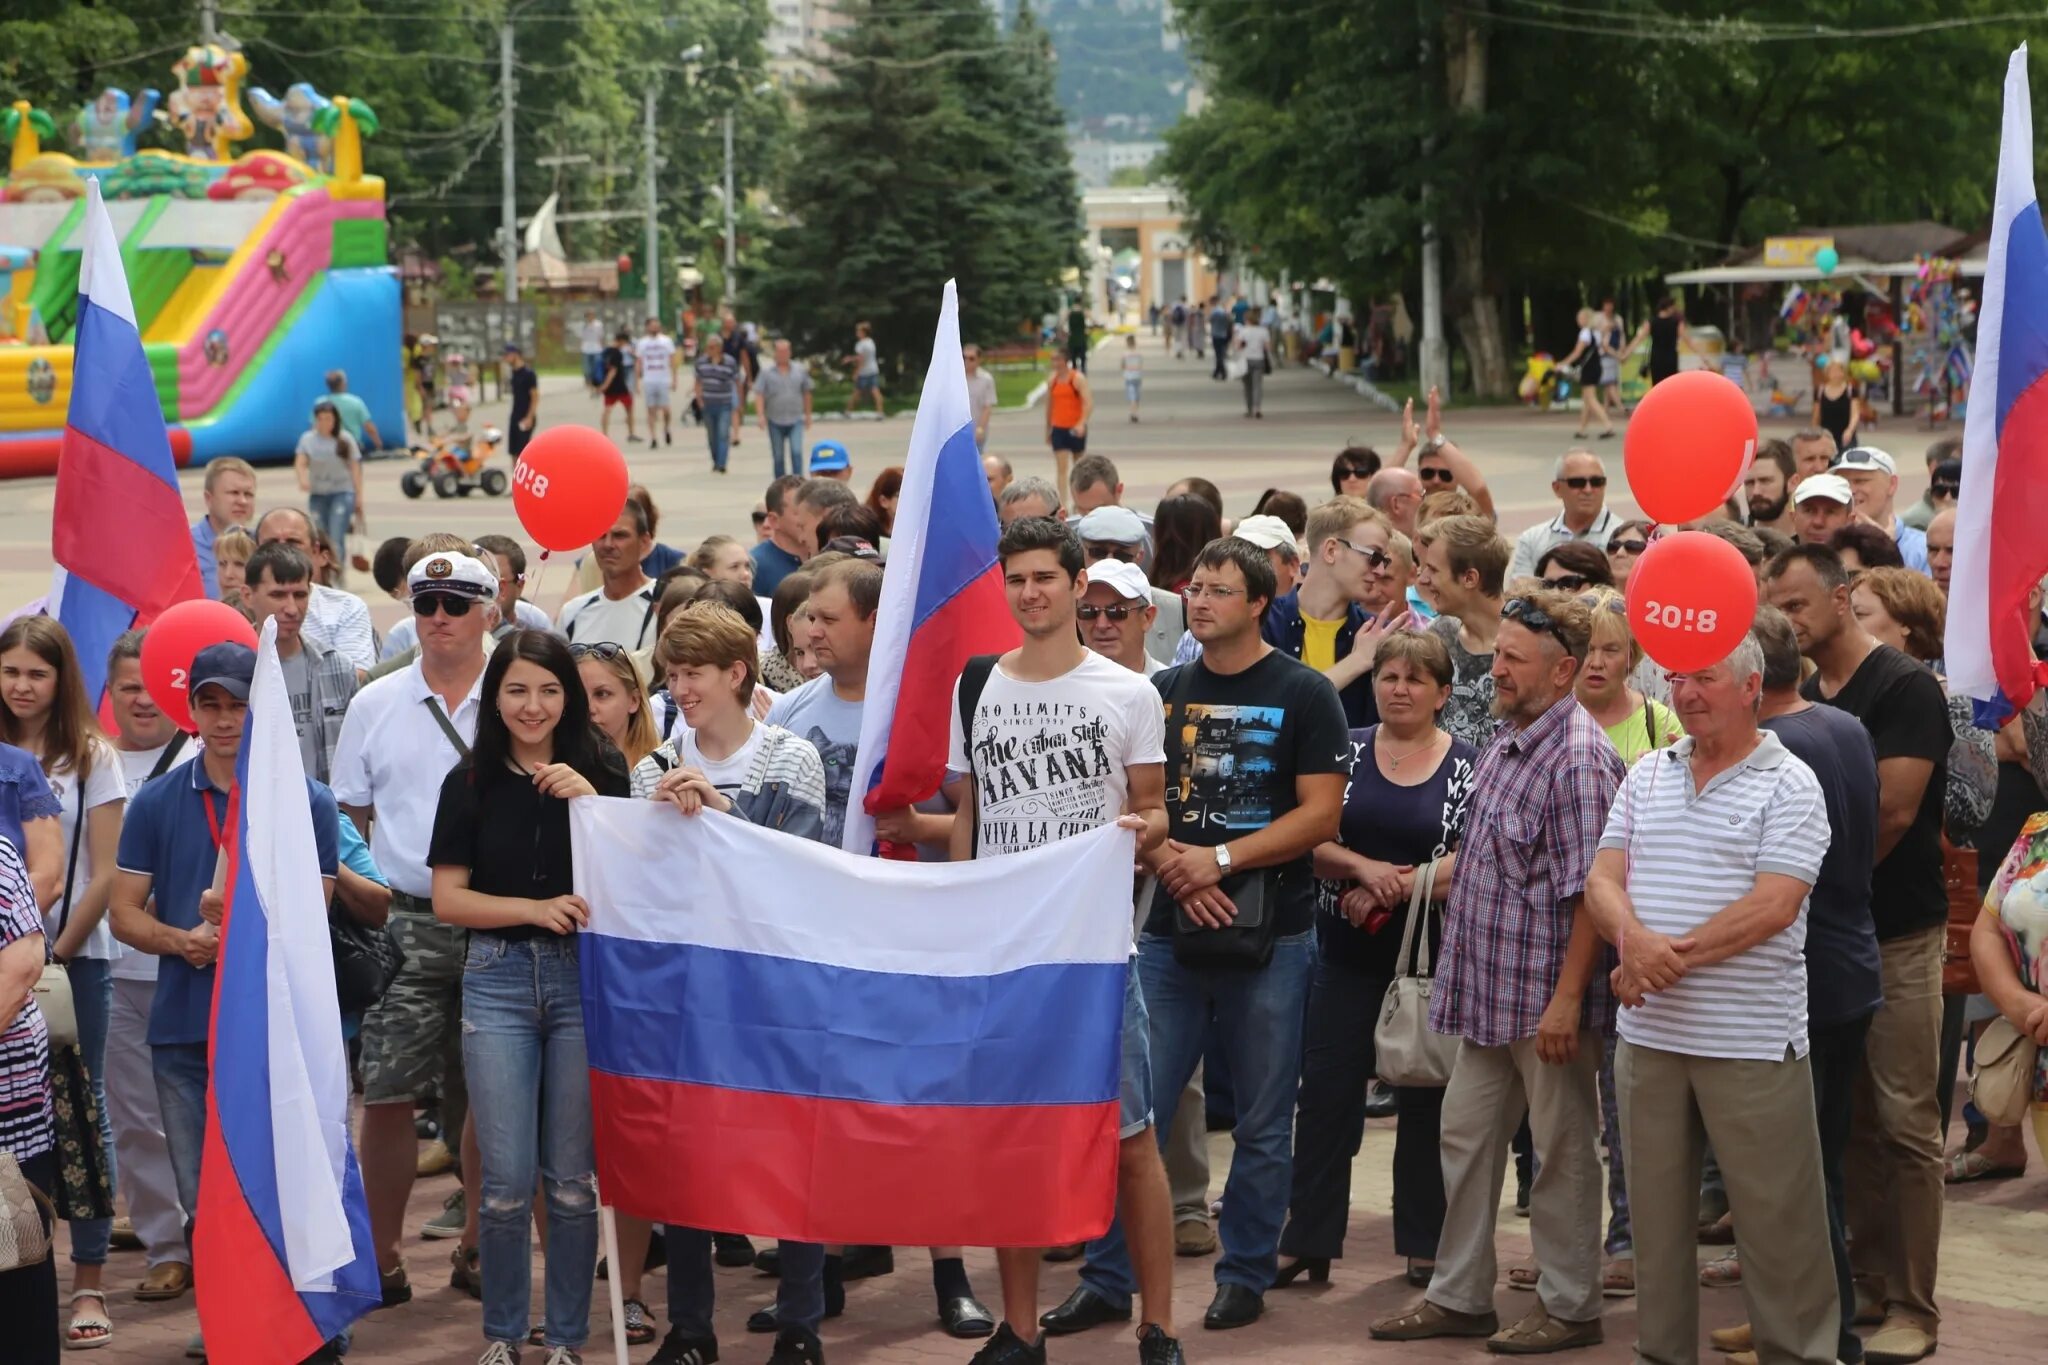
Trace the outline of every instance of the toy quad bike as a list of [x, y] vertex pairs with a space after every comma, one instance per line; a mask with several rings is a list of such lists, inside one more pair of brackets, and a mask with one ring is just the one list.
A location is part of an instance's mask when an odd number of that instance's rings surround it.
[[414, 450], [419, 463], [401, 476], [402, 491], [410, 498], [420, 498], [430, 485], [440, 498], [465, 497], [479, 488], [489, 496], [503, 496], [509, 488], [509, 476], [504, 469], [485, 467], [504, 441], [501, 431], [491, 426], [474, 436], [458, 433], [434, 435], [431, 446]]

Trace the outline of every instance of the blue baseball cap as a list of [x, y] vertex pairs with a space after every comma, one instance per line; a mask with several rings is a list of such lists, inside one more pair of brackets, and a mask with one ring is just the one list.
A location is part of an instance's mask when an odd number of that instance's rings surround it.
[[811, 451], [809, 466], [812, 472], [826, 471], [833, 472], [850, 469], [850, 454], [842, 444], [835, 441], [820, 441]]
[[195, 699], [205, 686], [217, 686], [239, 699], [246, 701], [250, 695], [256, 658], [255, 651], [240, 643], [224, 642], [201, 649], [194, 658], [189, 675], [188, 697]]

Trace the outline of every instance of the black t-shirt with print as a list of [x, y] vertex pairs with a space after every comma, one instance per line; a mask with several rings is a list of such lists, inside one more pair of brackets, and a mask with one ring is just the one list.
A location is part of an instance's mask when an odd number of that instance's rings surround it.
[[1871, 909], [1877, 937], [1882, 942], [1943, 924], [1948, 916], [1940, 837], [1947, 757], [1953, 740], [1946, 699], [1938, 680], [1928, 668], [1891, 646], [1879, 644], [1834, 697], [1823, 696], [1818, 672], [1803, 682], [1800, 694], [1809, 700], [1833, 705], [1856, 716], [1870, 733], [1877, 761], [1901, 757], [1927, 759], [1934, 764], [1913, 821], [1890, 854], [1877, 863], [1872, 881]]
[[[1281, 651], [1271, 650], [1256, 663], [1234, 675], [1211, 672], [1201, 659], [1159, 672], [1152, 680], [1164, 700], [1168, 837], [1190, 845], [1213, 846], [1236, 840], [1268, 826], [1297, 807], [1296, 778], [1302, 775], [1349, 773], [1352, 752], [1346, 716], [1336, 690], [1322, 674]], [[1313, 926], [1314, 884], [1307, 853], [1279, 867], [1274, 931], [1283, 936], [1306, 932]], [[1162, 893], [1156, 896], [1144, 930], [1149, 934], [1172, 933], [1173, 901]]]
[[[482, 894], [542, 900], [573, 893], [573, 874], [567, 800], [541, 794], [530, 780], [512, 772], [481, 787], [476, 781], [471, 760], [463, 759], [443, 780], [427, 858], [429, 867], [460, 866], [470, 869], [470, 888]], [[622, 759], [612, 750], [593, 784], [599, 795], [625, 797], [631, 794]], [[537, 926], [521, 925], [485, 931], [510, 939], [527, 939], [546, 932]]]

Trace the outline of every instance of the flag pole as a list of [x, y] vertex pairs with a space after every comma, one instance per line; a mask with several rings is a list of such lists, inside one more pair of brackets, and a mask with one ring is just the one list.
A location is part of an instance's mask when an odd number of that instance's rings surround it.
[[612, 1206], [600, 1201], [601, 1240], [608, 1267], [607, 1288], [612, 1327], [612, 1336], [617, 1365], [630, 1365], [628, 1351], [627, 1332], [615, 1216]]

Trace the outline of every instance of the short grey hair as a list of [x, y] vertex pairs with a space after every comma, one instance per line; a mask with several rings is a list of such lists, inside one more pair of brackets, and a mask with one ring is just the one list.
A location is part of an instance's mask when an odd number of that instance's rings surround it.
[[1823, 429], [1810, 427], [1795, 431], [1790, 439], [1793, 443], [1826, 441], [1833, 450], [1839, 451], [1839, 445], [1833, 433]]
[[1738, 680], [1754, 675], [1761, 678], [1764, 672], [1764, 655], [1762, 646], [1753, 632], [1746, 632], [1740, 641], [1725, 661]]
[[1058, 515], [1063, 505], [1059, 492], [1049, 481], [1039, 476], [1028, 476], [1005, 487], [999, 496], [999, 506], [1008, 507], [1032, 497], [1040, 498], [1050, 510], [1052, 515]]
[[1567, 460], [1575, 455], [1584, 455], [1593, 458], [1600, 466], [1604, 474], [1605, 470], [1604, 460], [1595, 452], [1582, 446], [1571, 448], [1558, 457], [1553, 466], [1552, 482], [1557, 482], [1566, 477], [1565, 470]]

